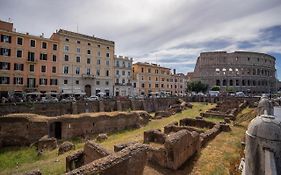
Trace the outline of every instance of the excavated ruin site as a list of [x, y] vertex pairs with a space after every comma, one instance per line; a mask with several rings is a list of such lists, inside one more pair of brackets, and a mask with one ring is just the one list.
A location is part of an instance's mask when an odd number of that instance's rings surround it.
[[[177, 172], [195, 161], [195, 157], [218, 135], [225, 132], [231, 132], [231, 126], [237, 115], [240, 112], [251, 103], [245, 99], [237, 100], [225, 100], [219, 102], [210, 109], [203, 110], [199, 109], [197, 116], [191, 118], [187, 115], [177, 120], [172, 121], [162, 127], [151, 129], [144, 127], [152, 122], [159, 122], [180, 114], [184, 111], [192, 110], [193, 104], [182, 100], [178, 100], [164, 109], [154, 110], [154, 113], [149, 113], [145, 110], [133, 111], [98, 112], [75, 114], [66, 114], [58, 116], [51, 116], [26, 113], [14, 114], [7, 114], [0, 118], [0, 148], [15, 146], [35, 146], [39, 157], [47, 153], [46, 152], [58, 149], [58, 155], [65, 155], [63, 162], [63, 173], [70, 175], [87, 174], [102, 175], [131, 175], [154, 174], [153, 171], [157, 171], [160, 174], [170, 174], [164, 172]], [[103, 144], [112, 134], [124, 131], [129, 132], [133, 132], [140, 129], [143, 135], [136, 139], [128, 139], [113, 143], [113, 148], [104, 147]], [[73, 138], [79, 137], [84, 140], [77, 149], [71, 141]], [[25, 170], [22, 174], [45, 174], [38, 169]], [[206, 101], [202, 106], [207, 106]], [[151, 167], [156, 167], [151, 171]]]

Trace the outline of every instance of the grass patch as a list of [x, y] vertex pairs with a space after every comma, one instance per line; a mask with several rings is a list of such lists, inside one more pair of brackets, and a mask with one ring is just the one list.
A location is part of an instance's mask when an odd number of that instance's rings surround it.
[[[206, 147], [202, 149], [200, 155], [198, 159], [195, 163], [191, 174], [213, 175], [232, 174], [237, 174], [237, 172], [229, 172], [231, 171], [235, 171], [235, 164], [239, 163], [242, 150], [241, 141], [243, 140], [249, 121], [247, 120], [242, 122], [238, 125], [231, 126], [232, 132], [223, 132], [218, 135], [215, 139], [208, 143]], [[249, 108], [245, 108], [239, 115], [238, 113], [237, 119], [241, 119], [241, 116], [248, 119], [252, 117], [253, 113], [253, 109]]]

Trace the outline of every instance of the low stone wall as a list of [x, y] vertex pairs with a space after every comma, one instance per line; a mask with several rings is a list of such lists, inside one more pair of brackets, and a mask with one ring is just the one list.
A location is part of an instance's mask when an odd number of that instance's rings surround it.
[[148, 157], [150, 161], [160, 165], [160, 166], [176, 170], [193, 155], [200, 149], [200, 141], [199, 134], [196, 132], [190, 132], [186, 130], [181, 130], [179, 131], [171, 134], [166, 137], [164, 144], [154, 147], [152, 144], [148, 156]]
[[83, 175], [87, 174], [98, 175], [141, 175], [143, 174], [144, 166], [146, 165], [147, 157], [147, 151], [148, 147], [142, 144], [134, 144], [118, 152], [105, 157], [94, 161], [90, 163], [80, 167], [70, 172], [66, 173], [68, 175]]
[[202, 128], [212, 128], [215, 124], [215, 123], [204, 120], [199, 119], [185, 118], [179, 121], [180, 126], [190, 126]]
[[92, 134], [105, 133], [118, 131], [131, 128], [137, 128], [145, 125], [148, 123], [151, 116], [145, 111], [134, 111], [130, 112], [114, 112], [92, 113], [87, 113], [76, 115], [65, 115], [57, 117], [50, 117], [33, 114], [13, 114], [2, 117], [0, 117], [0, 145], [5, 146], [15, 146], [28, 145], [38, 140], [42, 137], [46, 135], [50, 137], [54, 137], [58, 139], [68, 139], [74, 137], [86, 137]]
[[165, 143], [166, 136], [165, 134], [160, 131], [162, 130], [148, 130], [150, 131], [145, 131], [144, 134], [144, 143], [148, 143], [151, 142], [163, 144]]
[[14, 113], [31, 113], [48, 116], [57, 116], [65, 114], [78, 114], [88, 112], [108, 112], [117, 111], [140, 110], [144, 110], [148, 112], [152, 112], [164, 110], [168, 109], [170, 105], [177, 104], [177, 98], [155, 98], [157, 99], [133, 100], [110, 100], [94, 101], [90, 102], [82, 101], [63, 103], [65, 102], [53, 103], [28, 103], [6, 104], [0, 104], [0, 116], [9, 114]]
[[88, 141], [84, 146], [84, 155], [85, 153], [84, 163], [87, 164], [93, 161], [109, 155], [111, 154], [105, 149], [100, 146], [94, 142], [92, 142]]

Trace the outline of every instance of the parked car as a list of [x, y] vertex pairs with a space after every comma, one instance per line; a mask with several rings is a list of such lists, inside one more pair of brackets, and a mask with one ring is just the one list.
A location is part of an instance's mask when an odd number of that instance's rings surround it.
[[61, 99], [61, 102], [76, 102], [76, 99], [73, 97], [69, 96], [69, 97]]
[[245, 92], [236, 92], [236, 96], [239, 97], [245, 97], [247, 96], [243, 93]]
[[92, 96], [88, 97], [84, 100], [89, 101], [95, 101], [99, 100], [99, 97], [97, 96]]

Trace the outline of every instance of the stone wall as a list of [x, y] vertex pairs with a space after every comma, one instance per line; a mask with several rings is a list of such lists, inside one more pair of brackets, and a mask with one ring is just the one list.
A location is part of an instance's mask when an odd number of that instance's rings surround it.
[[87, 113], [76, 115], [65, 115], [57, 117], [50, 117], [33, 114], [11, 114], [6, 116], [0, 117], [0, 145], [5, 146], [15, 146], [28, 145], [38, 140], [42, 137], [46, 135], [50, 137], [54, 137], [58, 139], [67, 139], [79, 136], [84, 137], [93, 134], [113, 132], [131, 128], [137, 128], [147, 124], [151, 116], [145, 111], [135, 111], [131, 112], [113, 112], [91, 113]]
[[70, 172], [66, 173], [68, 175], [84, 175], [86, 174], [97, 175], [142, 175], [143, 173], [144, 166], [146, 165], [147, 157], [147, 146], [140, 144], [134, 144], [118, 152], [105, 157], [94, 161], [90, 163], [80, 167]]
[[180, 130], [180, 131], [166, 135], [166, 138], [164, 144], [152, 145], [150, 143], [150, 150], [148, 156], [149, 160], [154, 163], [159, 164], [160, 166], [176, 170], [193, 155], [200, 149], [200, 141], [199, 134], [196, 132], [190, 132], [186, 130]]
[[156, 98], [158, 99], [134, 100], [110, 100], [96, 101], [90, 102], [80, 101], [72, 103], [71, 102], [67, 103], [28, 103], [6, 104], [0, 104], [0, 116], [9, 114], [14, 113], [32, 113], [41, 115], [52, 116], [57, 116], [65, 114], [78, 114], [88, 112], [108, 112], [117, 111], [140, 110], [144, 110], [148, 112], [152, 112], [159, 111], [167, 109], [171, 105], [177, 103], [177, 98]]

